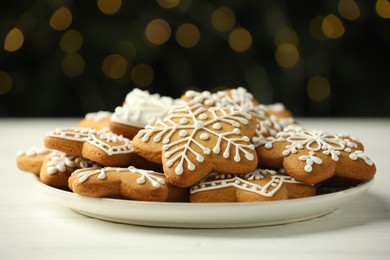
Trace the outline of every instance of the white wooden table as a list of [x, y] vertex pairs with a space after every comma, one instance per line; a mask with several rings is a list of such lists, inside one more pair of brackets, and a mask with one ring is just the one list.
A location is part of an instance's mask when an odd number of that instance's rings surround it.
[[56, 120], [52, 119], [0, 119], [0, 256], [0, 260], [17, 259], [150, 259], [193, 259], [201, 257], [208, 259], [237, 259], [242, 256], [246, 259], [292, 258], [298, 259], [390, 259], [390, 140], [390, 119], [299, 119], [307, 128], [322, 129], [337, 133], [346, 132], [359, 137], [365, 145], [367, 154], [375, 161], [378, 170], [373, 187], [363, 196], [326, 216], [302, 222], [276, 226], [238, 229], [200, 229], [176, 229], [143, 227], [113, 223], [86, 217], [55, 203], [40, 193], [32, 184], [32, 176], [18, 170], [15, 165], [15, 155], [18, 150], [42, 145], [42, 136], [48, 131], [59, 127], [76, 126], [77, 119]]

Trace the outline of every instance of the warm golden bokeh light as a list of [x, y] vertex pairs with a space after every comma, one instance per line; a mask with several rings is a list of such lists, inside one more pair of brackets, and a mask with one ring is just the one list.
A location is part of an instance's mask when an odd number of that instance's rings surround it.
[[133, 68], [131, 72], [131, 78], [135, 85], [139, 86], [140, 87], [145, 87], [149, 85], [153, 82], [154, 78], [154, 71], [152, 67], [150, 65], [146, 64], [142, 63], [144, 64], [139, 64], [134, 67]]
[[0, 71], [0, 95], [3, 95], [8, 93], [12, 88], [12, 82], [13, 84], [12, 78], [9, 74], [3, 71]]
[[24, 37], [22, 32], [17, 28], [13, 28], [6, 36], [4, 42], [4, 48], [6, 51], [13, 52], [19, 50], [22, 46], [24, 42]]
[[122, 5], [122, 1], [120, 0], [98, 0], [97, 3], [97, 5], [100, 11], [105, 14], [109, 15], [114, 14], [117, 12], [118, 12]]
[[355, 20], [359, 18], [360, 16], [360, 9], [356, 2], [353, 0], [340, 0], [338, 6], [338, 10], [340, 14], [344, 19], [351, 20]]
[[156, 19], [151, 21], [150, 21], [146, 27], [145, 34], [146, 37], [148, 41], [154, 44], [159, 45], [163, 44], [163, 43], [167, 42], [170, 37], [171, 33], [171, 28], [169, 24], [164, 20], [160, 19]]
[[294, 45], [290, 43], [283, 43], [278, 46], [275, 53], [275, 58], [278, 64], [282, 67], [286, 68], [290, 68], [294, 66], [298, 63], [299, 59], [299, 53], [295, 45]]
[[390, 4], [388, 0], [377, 0], [376, 3], [375, 8], [378, 15], [383, 18], [388, 19], [390, 18]]
[[307, 85], [307, 93], [310, 99], [314, 101], [319, 102], [326, 100], [330, 95], [331, 91], [330, 85], [327, 79], [321, 76], [313, 76], [309, 81]]
[[253, 39], [249, 31], [243, 28], [236, 28], [230, 33], [228, 41], [230, 46], [234, 51], [239, 52], [243, 52], [248, 51], [251, 47]]
[[168, 9], [174, 8], [180, 4], [180, 0], [157, 0], [157, 3], [162, 7]]
[[76, 53], [72, 53], [74, 54], [68, 54], [64, 59], [62, 63], [62, 67], [63, 73], [69, 77], [76, 77], [82, 74], [85, 68], [85, 64], [84, 60], [82, 56]]
[[200, 39], [200, 32], [198, 28], [195, 25], [191, 24], [183, 24], [177, 29], [176, 34], [176, 40], [180, 46], [184, 47], [185, 48], [191, 48], [197, 45]]
[[104, 73], [108, 78], [113, 79], [118, 79], [124, 76], [127, 70], [128, 64], [126, 60], [121, 56], [117, 54], [111, 54], [105, 58], [102, 64], [102, 69]]
[[72, 14], [69, 9], [65, 7], [61, 7], [54, 12], [50, 19], [49, 23], [52, 28], [59, 31], [65, 30], [71, 25], [73, 17], [72, 18]]
[[225, 7], [220, 7], [213, 12], [211, 18], [211, 23], [214, 29], [221, 32], [225, 32], [228, 31], [234, 27], [236, 21], [234, 12], [229, 8]]
[[310, 33], [314, 39], [321, 41], [328, 39], [327, 38], [323, 33], [322, 30], [322, 25], [323, 17], [321, 16], [317, 16], [313, 18], [310, 23], [309, 28]]
[[78, 31], [71, 29], [66, 32], [65, 32], [61, 38], [60, 42], [60, 46], [62, 50], [68, 53], [73, 53], [78, 51], [81, 47], [83, 43], [83, 38], [81, 34]]
[[290, 43], [296, 46], [298, 46], [299, 40], [297, 33], [293, 29], [288, 27], [284, 27], [278, 31], [275, 37], [275, 43], [277, 46], [282, 44], [285, 43]]
[[344, 25], [343, 24], [339, 18], [332, 14], [329, 14], [323, 19], [322, 24], [322, 30], [324, 34], [326, 37], [334, 39], [339, 38], [345, 33]]

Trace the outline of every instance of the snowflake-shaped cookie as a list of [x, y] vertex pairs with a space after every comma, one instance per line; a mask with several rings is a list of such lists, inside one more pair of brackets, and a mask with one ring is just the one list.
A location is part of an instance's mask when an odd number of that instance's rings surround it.
[[121, 198], [133, 200], [146, 201], [178, 201], [187, 200], [187, 193], [181, 189], [167, 184], [164, 174], [162, 173], [137, 168], [130, 166], [125, 168], [113, 167], [106, 167], [97, 169], [93, 168], [82, 169], [75, 171], [69, 179], [69, 188], [75, 193], [82, 195], [96, 197]]
[[[191, 187], [190, 192], [190, 198], [192, 202], [241, 202], [258, 201], [279, 200], [283, 199], [296, 198], [298, 193], [304, 196], [310, 196], [315, 194], [315, 188], [301, 183], [289, 176], [280, 174], [275, 171], [269, 170], [258, 169], [245, 175], [217, 174], [213, 173], [208, 176], [197, 184]], [[294, 191], [294, 189], [299, 189], [300, 192]]]
[[238, 174], [250, 172], [256, 168], [257, 158], [250, 140], [255, 131], [255, 122], [250, 114], [236, 110], [232, 107], [228, 108], [205, 107], [201, 104], [183, 104], [171, 110], [167, 117], [140, 131], [133, 141], [134, 150], [143, 157], [151, 161], [163, 164], [164, 171], [169, 182], [181, 187], [188, 187], [200, 180], [214, 170], [224, 173], [234, 172]]
[[297, 128], [289, 128], [289, 130], [278, 133], [275, 137], [271, 136], [261, 141], [260, 145], [257, 150], [261, 165], [265, 167], [282, 168], [283, 166], [288, 174], [298, 180], [305, 183], [317, 183], [328, 179], [334, 175], [352, 179], [365, 180], [372, 178], [376, 171], [375, 166], [371, 159], [363, 152], [363, 145], [356, 139], [348, 135], [337, 135], [317, 130], [310, 131]]
[[[251, 93], [248, 92], [245, 88], [239, 87], [240, 88], [220, 91], [214, 94], [208, 91], [199, 92], [193, 91], [187, 91], [182, 99], [190, 104], [200, 103], [207, 106], [226, 107], [232, 106], [239, 111], [244, 111], [255, 117], [257, 125], [256, 129], [256, 133], [252, 139], [253, 144], [257, 147], [263, 139], [269, 136], [274, 136], [286, 127], [295, 123], [294, 119], [289, 114], [280, 112], [284, 106], [280, 104], [273, 106], [259, 105]], [[286, 115], [285, 117], [281, 118], [277, 115]]]

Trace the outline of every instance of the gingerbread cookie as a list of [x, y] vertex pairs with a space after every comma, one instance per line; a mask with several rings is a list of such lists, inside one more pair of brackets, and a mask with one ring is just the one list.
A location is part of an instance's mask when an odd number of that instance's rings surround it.
[[195, 185], [190, 190], [190, 202], [245, 202], [270, 201], [300, 198], [314, 196], [316, 192], [314, 186], [301, 183], [286, 175], [280, 174], [271, 170], [266, 170], [258, 169], [250, 173], [243, 175], [221, 174], [213, 173]]
[[91, 128], [99, 130], [108, 130], [109, 128], [110, 117], [112, 116], [112, 113], [107, 111], [98, 111], [100, 112], [95, 112], [86, 114], [85, 118], [80, 121], [79, 123], [79, 127], [82, 128]]
[[337, 176], [362, 181], [370, 179], [374, 176], [376, 169], [374, 164], [363, 151], [363, 146], [358, 140], [347, 135], [336, 135], [316, 130], [309, 131], [297, 128], [290, 128], [289, 131], [284, 131], [279, 133], [274, 137], [269, 137], [261, 141], [260, 145], [257, 149], [260, 165], [267, 168], [284, 168], [287, 174], [299, 181], [312, 184], [319, 183], [332, 177]]
[[256, 118], [257, 127], [255, 136], [252, 139], [253, 144], [258, 147], [260, 141], [269, 136], [274, 136], [285, 128], [291, 125], [296, 125], [295, 120], [291, 117], [287, 117], [288, 113], [282, 104], [279, 103], [272, 106], [259, 105], [258, 101], [254, 99], [253, 95], [244, 88], [240, 87], [236, 89], [230, 89], [218, 92], [213, 94], [208, 91], [201, 92], [191, 91], [187, 91], [182, 98], [186, 103], [193, 104], [200, 103], [207, 106], [226, 107], [232, 106], [239, 111], [244, 111], [249, 113]]
[[17, 154], [16, 163], [18, 168], [23, 171], [30, 172], [36, 175], [39, 175], [42, 165], [42, 164], [45, 159], [47, 155], [51, 153], [51, 151], [47, 149], [43, 148], [37, 148], [33, 147], [26, 151], [19, 151]]
[[75, 193], [80, 195], [103, 198], [118, 198], [141, 201], [188, 201], [188, 190], [172, 186], [167, 183], [164, 174], [152, 171], [140, 169], [131, 166], [126, 168], [111, 167], [107, 167], [99, 169], [83, 169], [75, 171], [69, 179], [69, 188]]
[[18, 167], [22, 170], [33, 173], [39, 177], [42, 183], [54, 187], [64, 189], [68, 188], [68, 179], [72, 172], [82, 168], [99, 167], [101, 166], [89, 160], [84, 159], [80, 157], [71, 156], [61, 152], [44, 149], [31, 149], [22, 155], [17, 157], [17, 161]]
[[140, 131], [133, 140], [134, 150], [141, 156], [151, 161], [163, 164], [164, 172], [169, 182], [180, 187], [190, 187], [213, 171], [224, 173], [234, 172], [238, 174], [246, 173], [255, 169], [257, 165], [257, 157], [250, 139], [254, 135], [256, 125], [252, 116], [248, 113], [238, 111], [233, 108], [218, 108], [214, 107], [208, 108], [200, 104], [183, 104], [172, 109], [166, 117]]
[[162, 97], [157, 94], [151, 95], [148, 91], [144, 91], [137, 89], [135, 89], [126, 96], [125, 104], [116, 108], [115, 113], [111, 116], [110, 123], [110, 130], [115, 133], [119, 134], [131, 139], [136, 135], [139, 130], [143, 129], [145, 125], [154, 123], [158, 119], [160, 119], [165, 116], [168, 111], [174, 104], [175, 100], [169, 97]]
[[105, 166], [116, 166], [120, 167], [125, 166], [134, 165], [138, 163], [139, 157], [135, 155], [132, 147], [131, 140], [128, 139], [110, 132], [104, 132], [93, 129], [85, 128], [71, 128], [67, 129], [60, 129], [50, 132], [45, 135], [44, 142], [45, 146], [48, 148], [64, 152], [64, 153], [85, 158], [93, 161]]

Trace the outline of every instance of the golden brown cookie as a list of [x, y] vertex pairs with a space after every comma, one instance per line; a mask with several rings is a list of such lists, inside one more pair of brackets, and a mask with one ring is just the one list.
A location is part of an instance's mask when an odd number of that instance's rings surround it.
[[17, 163], [20, 169], [37, 175], [42, 183], [56, 188], [67, 189], [68, 185], [68, 179], [72, 172], [78, 169], [94, 167], [99, 167], [101, 166], [89, 160], [84, 159], [80, 157], [71, 156], [61, 152], [44, 149], [31, 149], [17, 157]]
[[254, 118], [249, 114], [232, 108], [218, 108], [214, 107], [208, 108], [200, 104], [183, 104], [171, 110], [167, 117], [140, 131], [133, 141], [134, 150], [141, 156], [151, 161], [163, 164], [163, 169], [168, 181], [174, 185], [181, 187], [190, 187], [213, 171], [224, 173], [234, 172], [238, 174], [247, 173], [257, 168], [257, 157], [253, 146], [250, 141], [255, 132], [256, 124]]
[[289, 131], [285, 131], [281, 132], [274, 137], [269, 137], [263, 140], [257, 150], [260, 166], [268, 168], [284, 168], [287, 174], [299, 181], [312, 184], [319, 183], [335, 176], [343, 177], [361, 181], [371, 179], [377, 170], [374, 164], [363, 151], [363, 145], [357, 140], [347, 135], [336, 135], [316, 130], [309, 131], [297, 128], [290, 128]]
[[41, 170], [42, 164], [45, 159], [52, 151], [44, 148], [37, 148], [33, 147], [25, 151], [19, 151], [17, 154], [16, 163], [18, 168], [21, 170], [32, 173], [38, 176]]
[[133, 152], [130, 140], [121, 136], [119, 136], [110, 132], [104, 132], [93, 129], [85, 128], [70, 128], [68, 129], [60, 129], [47, 133], [44, 138], [44, 143], [47, 148], [58, 150], [70, 155], [79, 156], [96, 162], [102, 165], [109, 166], [127, 166], [131, 164], [133, 157]]
[[152, 171], [140, 169], [131, 166], [126, 168], [108, 167], [97, 169], [82, 169], [74, 172], [69, 179], [69, 188], [75, 193], [81, 195], [102, 198], [118, 198], [141, 201], [188, 201], [188, 190], [176, 187], [167, 183], [164, 174]]
[[295, 121], [292, 117], [288, 116], [287, 111], [281, 103], [278, 103], [271, 106], [259, 105], [259, 103], [244, 87], [238, 87], [240, 88], [220, 91], [216, 93], [212, 93], [208, 91], [199, 92], [193, 91], [188, 91], [180, 98], [190, 104], [202, 104], [206, 106], [225, 107], [231, 107], [231, 106], [240, 111], [245, 111], [255, 117], [257, 125], [256, 129], [256, 133], [252, 139], [253, 144], [257, 147], [259, 144], [260, 140], [270, 136], [274, 136], [285, 128], [291, 125], [296, 125]]
[[99, 112], [88, 113], [79, 123], [79, 127], [82, 128], [91, 128], [99, 130], [108, 130], [109, 128], [110, 117], [112, 116], [112, 113], [107, 111], [97, 111]]
[[250, 173], [243, 175], [221, 174], [213, 173], [192, 187], [190, 191], [190, 202], [246, 202], [269, 201], [282, 200], [314, 196], [316, 192], [314, 186], [301, 183], [286, 175], [280, 174], [271, 170], [258, 169]]

